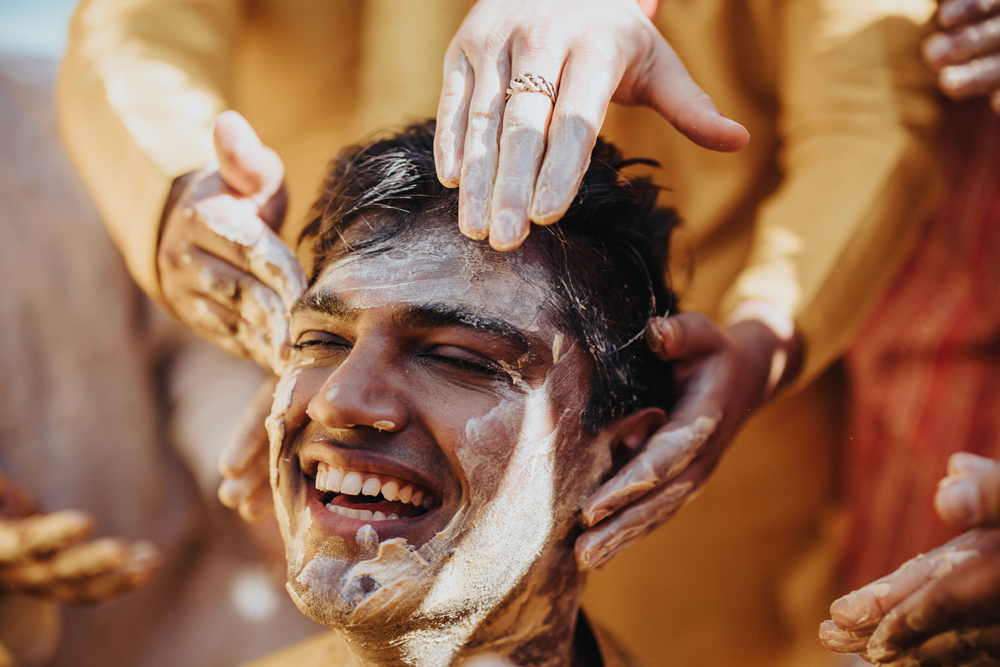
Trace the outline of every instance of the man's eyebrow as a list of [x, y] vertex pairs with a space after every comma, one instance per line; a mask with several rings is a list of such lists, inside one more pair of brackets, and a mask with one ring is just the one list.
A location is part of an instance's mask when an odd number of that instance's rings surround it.
[[292, 305], [291, 314], [293, 315], [304, 310], [309, 310], [329, 315], [348, 322], [356, 321], [360, 315], [360, 309], [351, 307], [336, 293], [321, 289], [303, 296]]
[[534, 349], [524, 332], [509, 322], [486, 313], [469, 307], [438, 303], [428, 303], [409, 307], [393, 316], [393, 325], [402, 329], [411, 328], [436, 328], [452, 326], [462, 326], [485, 331], [503, 338], [510, 345], [523, 352], [533, 353]]

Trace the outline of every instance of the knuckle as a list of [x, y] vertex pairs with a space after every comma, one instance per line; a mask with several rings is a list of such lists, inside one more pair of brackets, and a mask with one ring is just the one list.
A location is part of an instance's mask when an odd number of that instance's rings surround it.
[[558, 49], [556, 35], [560, 33], [551, 25], [546, 22], [539, 22], [520, 26], [514, 36], [514, 45], [521, 56], [527, 55], [534, 58], [538, 57], [556, 59], [560, 54], [561, 49]]

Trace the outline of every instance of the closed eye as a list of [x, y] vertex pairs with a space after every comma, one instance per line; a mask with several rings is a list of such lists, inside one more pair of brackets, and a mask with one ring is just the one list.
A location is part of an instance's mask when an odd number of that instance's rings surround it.
[[498, 379], [505, 376], [504, 370], [500, 365], [481, 355], [463, 348], [448, 345], [435, 347], [423, 356], [427, 359], [461, 370], [491, 378]]

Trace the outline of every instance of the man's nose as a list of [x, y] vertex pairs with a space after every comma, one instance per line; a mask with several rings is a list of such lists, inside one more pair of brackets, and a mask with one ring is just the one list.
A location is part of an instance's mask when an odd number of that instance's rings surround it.
[[355, 346], [348, 358], [329, 377], [307, 406], [307, 416], [329, 428], [340, 429], [367, 426], [382, 431], [398, 432], [405, 428], [408, 420], [408, 409], [400, 394], [400, 388], [395, 386], [395, 370], [380, 350]]

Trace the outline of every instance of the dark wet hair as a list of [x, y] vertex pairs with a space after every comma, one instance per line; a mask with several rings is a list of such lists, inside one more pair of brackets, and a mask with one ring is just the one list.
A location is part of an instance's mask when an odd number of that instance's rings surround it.
[[[641, 406], [654, 405], [669, 409], [676, 397], [669, 366], [652, 356], [642, 336], [648, 318], [672, 309], [675, 297], [665, 283], [670, 234], [679, 220], [672, 209], [656, 208], [658, 189], [648, 178], [625, 178], [619, 170], [638, 163], [654, 164], [646, 160], [625, 160], [614, 145], [599, 139], [578, 194], [564, 217], [558, 224], [534, 227], [521, 249], [503, 254], [505, 261], [540, 264], [550, 272], [551, 304], [545, 304], [557, 327], [585, 347], [593, 363], [590, 398], [582, 422], [592, 430]], [[396, 135], [343, 150], [333, 161], [299, 242], [313, 240], [314, 260], [310, 284], [316, 280], [327, 263], [347, 254], [372, 254], [390, 250], [422, 230], [429, 220], [458, 222], [458, 190], [443, 187], [436, 176], [433, 153], [434, 121], [413, 125]], [[360, 219], [370, 224], [355, 228]], [[343, 235], [351, 228], [349, 244]]]

